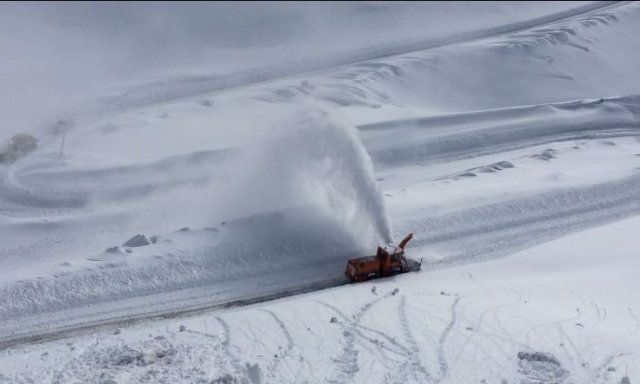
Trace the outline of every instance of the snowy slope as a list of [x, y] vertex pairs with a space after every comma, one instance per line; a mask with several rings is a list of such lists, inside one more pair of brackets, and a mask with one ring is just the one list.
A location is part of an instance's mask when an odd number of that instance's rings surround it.
[[[296, 4], [259, 4], [192, 3], [187, 7], [170, 3], [142, 5], [133, 3], [78, 4], [72, 7], [62, 3], [46, 4], [5, 2], [0, 5], [0, 46], [5, 58], [0, 64], [0, 119], [0, 135], [4, 136], [24, 130], [31, 131], [71, 114], [77, 119], [82, 110], [146, 104], [153, 100], [169, 100], [173, 97], [212, 91], [225, 86], [259, 80], [263, 77], [295, 73], [301, 69], [321, 68], [328, 63], [345, 62], [343, 58], [361, 58], [376, 52], [387, 52], [394, 47], [448, 40], [457, 36], [473, 36], [478, 32], [543, 18], [556, 18], [609, 4], [593, 2], [524, 2], [516, 4], [496, 2], [482, 4], [458, 3], [404, 4], [400, 6], [388, 3]], [[95, 98], [111, 100], [108, 105], [92, 102]]]
[[634, 218], [575, 234], [494, 261], [408, 275], [331, 289], [240, 309], [212, 312], [192, 317], [142, 323], [120, 330], [112, 329], [44, 344], [20, 346], [0, 353], [4, 382], [34, 380], [38, 382], [215, 382], [226, 377], [230, 382], [267, 383], [339, 382], [466, 383], [490, 382], [523, 383], [619, 383], [623, 376], [638, 377], [640, 336], [639, 307], [633, 288], [637, 283], [639, 240], [635, 234], [640, 227], [640, 220]]
[[[135, 88], [96, 115], [83, 112], [64, 134], [53, 126], [39, 132], [39, 149], [11, 165], [0, 165], [0, 344], [5, 349], [0, 356], [0, 382], [109, 382], [209, 382], [228, 374], [244, 382], [502, 382], [619, 382], [627, 363], [634, 378], [638, 347], [633, 268], [640, 207], [640, 78], [636, 77], [640, 48], [637, 3], [603, 3], [558, 14], [530, 15], [531, 22], [475, 30], [418, 44], [396, 39], [383, 53], [367, 50], [305, 67], [282, 67], [259, 83], [239, 77], [224, 86], [207, 80]], [[201, 312], [227, 303], [341, 285], [345, 259], [371, 253], [376, 244], [400, 238], [410, 231], [415, 234], [410, 256], [424, 263], [420, 274], [354, 286], [340, 287], [244, 309]], [[148, 316], [197, 314], [168, 322], [139, 322]], [[137, 233], [149, 241], [145, 246], [123, 245]], [[113, 329], [136, 319], [135, 326], [113, 336]], [[73, 337], [33, 346], [28, 341]], [[175, 332], [184, 322], [188, 331]]]

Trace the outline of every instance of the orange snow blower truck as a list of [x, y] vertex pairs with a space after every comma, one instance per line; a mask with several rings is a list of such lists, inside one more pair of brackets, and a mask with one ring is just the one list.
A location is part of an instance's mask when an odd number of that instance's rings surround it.
[[390, 245], [383, 247], [378, 247], [376, 255], [352, 259], [348, 260], [345, 272], [345, 274], [352, 282], [356, 282], [403, 273], [420, 270], [421, 262], [419, 263], [411, 259], [407, 259], [404, 254], [404, 249], [408, 242], [413, 238], [413, 234], [409, 233], [397, 246]]

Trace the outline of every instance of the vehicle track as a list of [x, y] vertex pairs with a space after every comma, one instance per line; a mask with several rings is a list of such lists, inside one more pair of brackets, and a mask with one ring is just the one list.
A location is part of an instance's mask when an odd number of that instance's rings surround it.
[[274, 312], [270, 310], [262, 309], [263, 312], [269, 314], [276, 323], [280, 329], [286, 341], [286, 345], [284, 350], [280, 350], [273, 356], [275, 356], [267, 368], [268, 373], [275, 380], [277, 377], [277, 369], [282, 360], [289, 357], [294, 346], [294, 341], [284, 323]]
[[344, 350], [340, 356], [332, 359], [337, 365], [338, 371], [329, 382], [334, 383], [345, 383], [353, 379], [353, 378], [360, 369], [358, 362], [358, 351], [356, 348], [356, 336], [359, 336], [379, 347], [380, 345], [374, 340], [366, 337], [358, 330], [361, 321], [368, 311], [374, 306], [384, 300], [394, 295], [396, 293], [390, 292], [381, 297], [369, 302], [364, 305], [354, 314], [352, 319], [334, 306], [320, 301], [319, 304], [323, 305], [337, 313], [343, 320], [340, 324], [344, 339]]
[[563, 236], [570, 233], [604, 223], [618, 220], [640, 214], [640, 202], [637, 198], [637, 192], [640, 188], [640, 175], [636, 174], [626, 178], [582, 188], [569, 188], [461, 210], [441, 216], [401, 221], [396, 224], [398, 231], [412, 230], [415, 235], [414, 246], [428, 245], [435, 250], [444, 249], [448, 257], [437, 262], [425, 262], [422, 267], [433, 268], [473, 261], [485, 260], [506, 255], [539, 243]]
[[[391, 168], [407, 164], [440, 163], [522, 149], [530, 147], [558, 142], [615, 138], [622, 137], [640, 137], [640, 121], [612, 120], [607, 121], [549, 124], [540, 129], [540, 123], [511, 125], [513, 124], [496, 125], [483, 129], [474, 130], [472, 135], [468, 132], [454, 132], [433, 137], [415, 138], [392, 148], [372, 149], [368, 152], [377, 168], [382, 169]], [[365, 147], [369, 146], [365, 140]]]
[[457, 320], [457, 315], [456, 308], [461, 299], [460, 297], [456, 297], [456, 298], [451, 305], [451, 316], [450, 320], [445, 329], [441, 334], [438, 344], [437, 349], [437, 354], [439, 365], [439, 370], [437, 378], [435, 382], [438, 383], [445, 379], [448, 373], [448, 364], [447, 359], [445, 353], [445, 345], [448, 338], [449, 334], [455, 325]]
[[[398, 307], [398, 312], [403, 335], [406, 341], [409, 345], [409, 352], [407, 361], [401, 370], [402, 374], [404, 375], [408, 374], [407, 370], [412, 373], [416, 382], [433, 382], [433, 377], [424, 366], [420, 358], [421, 350], [418, 343], [412, 333], [410, 328], [406, 311], [406, 296], [402, 295]], [[405, 382], [405, 380], [400, 380], [400, 382]]]
[[[294, 289], [247, 298], [215, 302], [211, 302], [182, 307], [180, 310], [170, 309], [159, 311], [154, 309], [156, 305], [143, 306], [140, 312], [134, 315], [130, 315], [125, 312], [118, 316], [107, 318], [100, 318], [100, 316], [95, 320], [35, 330], [26, 330], [0, 335], [0, 351], [21, 344], [41, 343], [64, 338], [92, 333], [96, 331], [132, 325], [138, 323], [162, 319], [185, 317], [216, 310], [244, 306], [276, 300], [281, 298], [338, 286], [350, 283], [347, 278], [340, 277], [310, 284]], [[228, 327], [224, 327], [225, 331], [228, 336]], [[81, 320], [83, 316], [79, 315], [78, 319]], [[113, 313], [108, 310], [105, 314]]]

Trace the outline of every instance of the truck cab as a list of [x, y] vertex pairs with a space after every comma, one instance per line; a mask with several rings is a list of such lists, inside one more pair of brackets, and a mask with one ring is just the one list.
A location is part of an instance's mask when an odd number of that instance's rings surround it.
[[369, 256], [358, 258], [348, 260], [345, 271], [345, 275], [353, 282], [361, 281], [408, 272], [409, 270], [406, 259], [404, 255], [404, 248], [414, 235], [408, 234], [398, 246], [388, 245], [383, 247], [379, 246], [375, 256]]

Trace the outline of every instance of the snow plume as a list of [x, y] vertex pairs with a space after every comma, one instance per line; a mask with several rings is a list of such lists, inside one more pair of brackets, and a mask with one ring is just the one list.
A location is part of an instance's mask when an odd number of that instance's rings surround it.
[[240, 167], [241, 180], [232, 190], [226, 207], [246, 215], [256, 212], [275, 211], [294, 206], [309, 206], [314, 208], [313, 212], [324, 214], [353, 231], [352, 235], [366, 244], [392, 241], [382, 196], [374, 179], [371, 159], [359, 140], [355, 128], [337, 122], [320, 110], [306, 110], [287, 120], [269, 128], [261, 138], [247, 148]]
[[[253, 229], [243, 228], [251, 237], [260, 233], [281, 233], [290, 223], [281, 228], [263, 228], [278, 224], [266, 224], [260, 216], [282, 213], [295, 224], [295, 236], [307, 238], [309, 243], [322, 238], [328, 239], [324, 243], [340, 243], [351, 242], [359, 248], [369, 250], [378, 243], [392, 241], [382, 195], [374, 179], [371, 159], [361, 143], [355, 128], [329, 118], [326, 113], [313, 109], [306, 109], [277, 124], [267, 124], [256, 128], [256, 137], [240, 149], [234, 149], [232, 158], [225, 161], [210, 163], [206, 168], [194, 169], [205, 165], [193, 165], [191, 171], [211, 174], [207, 183], [176, 183], [179, 187], [156, 191], [152, 196], [120, 206], [120, 210], [128, 216], [130, 225], [127, 230], [132, 233], [155, 231], [161, 233], [183, 227], [199, 228], [237, 221], [250, 222]], [[108, 205], [110, 213], [115, 208]]]

